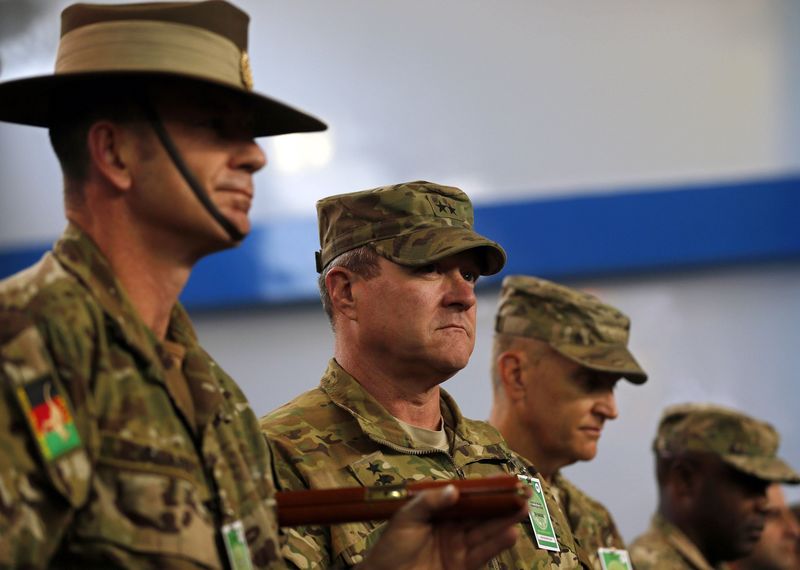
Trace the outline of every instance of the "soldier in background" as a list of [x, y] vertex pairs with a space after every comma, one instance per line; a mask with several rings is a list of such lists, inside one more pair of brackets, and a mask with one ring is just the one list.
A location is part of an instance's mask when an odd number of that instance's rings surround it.
[[[476, 308], [475, 284], [479, 276], [497, 273], [505, 263], [505, 252], [495, 243], [474, 232], [471, 202], [461, 190], [428, 182], [412, 182], [326, 198], [317, 203], [321, 249], [316, 255], [322, 304], [331, 321], [335, 337], [334, 355], [318, 386], [262, 418], [261, 425], [273, 450], [277, 488], [282, 490], [395, 484], [410, 480], [479, 477], [505, 473], [528, 474], [506, 446], [500, 434], [488, 424], [463, 418], [455, 402], [439, 385], [465, 367], [474, 348]], [[359, 562], [365, 549], [382, 531], [381, 524], [371, 523], [290, 529], [284, 553], [301, 567], [348, 567]], [[560, 511], [550, 502], [549, 517], [542, 498], [534, 526], [525, 524], [516, 546], [500, 555], [493, 568], [579, 568], [574, 541]]]
[[596, 456], [598, 443], [605, 421], [616, 419], [618, 412], [613, 389], [622, 377], [638, 385], [646, 381], [647, 376], [628, 349], [629, 319], [618, 310], [601, 302], [594, 296], [542, 279], [526, 276], [509, 276], [504, 279], [495, 324], [492, 371], [494, 401], [489, 421], [502, 433], [511, 448], [536, 467], [550, 484], [569, 521], [576, 539], [596, 568], [601, 569], [601, 556], [626, 561], [625, 546], [611, 515], [604, 506], [581, 491], [561, 474], [560, 469], [575, 462], [592, 460]]
[[763, 530], [768, 512], [767, 489], [770, 483], [779, 482], [794, 484], [800, 483], [800, 475], [776, 455], [779, 444], [779, 435], [771, 425], [730, 409], [713, 405], [687, 404], [666, 408], [660, 421], [653, 447], [656, 458], [656, 470], [659, 493], [659, 505], [649, 530], [635, 540], [630, 549], [632, 560], [637, 570], [670, 568], [676, 570], [708, 570], [748, 555], [758, 542]]
[[[247, 15], [230, 4], [217, 0], [208, 2], [69, 6], [62, 14], [62, 33], [55, 75], [0, 84], [0, 120], [47, 127], [64, 175], [67, 230], [42, 261], [0, 284], [0, 567], [217, 569], [282, 568], [269, 456], [255, 416], [236, 384], [201, 347], [178, 297], [196, 261], [210, 253], [237, 245], [250, 229], [248, 213], [253, 195], [252, 175], [267, 163], [253, 137], [324, 129], [326, 125], [308, 115], [253, 91], [247, 52]], [[516, 520], [433, 526], [431, 515], [458, 499], [453, 487], [418, 499], [395, 517], [363, 568], [442, 568], [442, 561], [473, 568], [514, 542]]]
[[732, 570], [796, 570], [800, 564], [797, 553], [797, 546], [800, 539], [800, 524], [787, 505], [783, 490], [780, 484], [775, 483], [770, 485], [767, 491], [767, 510], [764, 528], [760, 539], [751, 553], [744, 558], [735, 561], [730, 564]]

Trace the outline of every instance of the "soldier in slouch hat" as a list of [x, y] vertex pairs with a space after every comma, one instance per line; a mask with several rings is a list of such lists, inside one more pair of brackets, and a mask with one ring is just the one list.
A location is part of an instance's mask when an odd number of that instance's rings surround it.
[[[55, 74], [0, 83], [0, 120], [47, 128], [64, 175], [67, 230], [40, 262], [0, 284], [0, 567], [38, 568], [49, 567], [226, 569], [286, 567], [280, 552], [270, 458], [254, 414], [237, 385], [201, 347], [178, 297], [196, 261], [210, 253], [237, 245], [249, 232], [254, 173], [266, 166], [265, 156], [253, 137], [325, 129], [325, 125], [314, 117], [253, 91], [247, 47], [248, 15], [226, 1], [102, 5], [75, 4], [64, 10]], [[365, 568], [425, 567], [440, 545], [428, 543], [432, 513], [457, 499], [453, 491], [428, 494], [396, 516]], [[513, 540], [512, 522], [477, 531], [452, 550], [455, 557], [479, 541], [478, 560]]]

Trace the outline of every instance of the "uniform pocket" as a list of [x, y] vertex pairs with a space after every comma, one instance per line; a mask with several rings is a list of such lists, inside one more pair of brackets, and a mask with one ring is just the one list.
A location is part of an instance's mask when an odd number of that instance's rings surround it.
[[334, 566], [346, 568], [354, 566], [362, 562], [366, 553], [379, 538], [385, 528], [386, 522], [377, 522], [366, 524], [349, 524], [340, 526], [349, 527], [344, 531], [347, 532], [349, 545], [341, 551], [334, 551]]
[[156, 449], [132, 440], [105, 433], [101, 435], [101, 457], [97, 459], [95, 476], [92, 482], [90, 502], [76, 518], [72, 531], [79, 543], [89, 543], [101, 550], [131, 552], [136, 555], [177, 556], [214, 568], [220, 565], [214, 518], [204, 503], [209, 499], [209, 494], [196, 460], [170, 450]]

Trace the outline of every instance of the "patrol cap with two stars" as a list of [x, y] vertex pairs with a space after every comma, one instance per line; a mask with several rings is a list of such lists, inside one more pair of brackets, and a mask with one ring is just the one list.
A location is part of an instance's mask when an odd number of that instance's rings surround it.
[[495, 323], [495, 332], [531, 338], [545, 342], [557, 352], [572, 361], [593, 370], [618, 374], [637, 384], [645, 383], [647, 376], [627, 347], [631, 320], [618, 310], [587, 293], [532, 276], [515, 275], [506, 277], [503, 281]]
[[198, 90], [212, 90], [251, 110], [253, 118], [253, 136], [261, 136], [324, 130], [327, 126], [316, 118], [274, 99], [253, 91], [247, 32], [249, 16], [237, 7], [222, 0], [208, 0], [199, 2], [159, 2], [123, 4], [73, 4], [64, 9], [61, 20], [61, 33], [54, 74], [13, 80], [0, 84], [0, 121], [50, 128], [62, 112], [58, 105], [66, 95], [73, 97], [96, 90], [102, 92], [113, 87], [127, 91], [134, 87], [178, 81], [185, 86], [187, 97]]
[[732, 409], [710, 404], [682, 404], [666, 408], [662, 415], [653, 445], [654, 452], [661, 457], [679, 456], [688, 453], [709, 453], [717, 456], [727, 464], [739, 471], [766, 481], [793, 484], [800, 484], [800, 475], [783, 460], [777, 457], [780, 437], [773, 426]]
[[474, 231], [472, 205], [467, 195], [458, 188], [424, 181], [414, 181], [328, 197], [317, 202], [318, 219], [321, 250], [316, 252], [317, 271], [322, 272], [333, 259], [345, 252], [369, 244], [382, 256], [398, 264], [409, 266], [421, 266], [454, 254], [473, 249], [480, 255], [482, 275], [491, 275], [500, 271], [505, 264], [506, 254], [499, 245]]

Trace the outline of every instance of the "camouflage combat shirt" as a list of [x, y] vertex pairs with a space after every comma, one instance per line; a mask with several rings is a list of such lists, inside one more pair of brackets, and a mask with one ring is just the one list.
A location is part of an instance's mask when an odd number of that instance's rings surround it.
[[657, 513], [652, 519], [650, 527], [645, 533], [634, 540], [629, 549], [631, 560], [636, 570], [659, 570], [663, 569], [678, 570], [725, 570], [730, 567], [724, 563], [715, 567], [711, 566], [700, 551], [685, 534]]
[[584, 493], [568, 480], [560, 473], [556, 473], [550, 482], [553, 493], [567, 518], [578, 545], [582, 548], [596, 570], [603, 570], [598, 554], [598, 548], [604, 548], [625, 549], [625, 544], [608, 510], [601, 504]]
[[[442, 391], [442, 414], [452, 453], [448, 453], [416, 443], [393, 417], [374, 399], [335, 360], [331, 360], [318, 388], [305, 393], [261, 419], [261, 427], [272, 449], [275, 483], [279, 490], [383, 485], [426, 479], [436, 480], [485, 476], [517, 472], [524, 467], [508, 448], [499, 433], [490, 424], [464, 419], [451, 397]], [[377, 539], [384, 525], [381, 521], [338, 525], [286, 528], [282, 551], [284, 558], [298, 568], [348, 568], [360, 562], [365, 552]], [[562, 552], [554, 553], [537, 548], [530, 523], [525, 523], [517, 544], [494, 559], [488, 567], [496, 569], [547, 569], [582, 568], [576, 554], [576, 547], [566, 521], [550, 495], [548, 505]]]
[[[53, 249], [38, 264], [0, 283], [0, 567], [213, 569], [226, 567], [219, 529], [241, 520], [255, 568], [285, 567], [279, 556], [269, 455], [254, 415], [238, 387], [200, 347], [184, 309], [177, 304], [172, 313], [166, 343], [160, 343], [140, 319], [101, 253], [86, 235], [71, 225]], [[177, 362], [165, 345], [183, 354]]]

